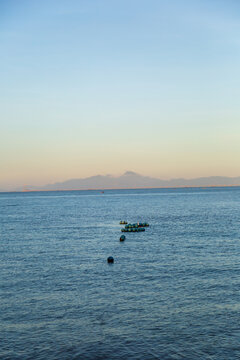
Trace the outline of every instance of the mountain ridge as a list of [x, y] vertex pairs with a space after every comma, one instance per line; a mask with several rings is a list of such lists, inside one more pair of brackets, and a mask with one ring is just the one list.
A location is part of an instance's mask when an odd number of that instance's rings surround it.
[[166, 180], [141, 175], [132, 171], [126, 171], [124, 174], [117, 177], [110, 175], [96, 175], [85, 178], [69, 179], [65, 181], [51, 184], [47, 184], [43, 186], [30, 186], [30, 185], [23, 189], [18, 189], [15, 191], [31, 191], [72, 190], [93, 190], [116, 189], [152, 188], [171, 187], [187, 187], [210, 186], [240, 186], [240, 177], [213, 176], [207, 177], [201, 177], [189, 179], [182, 178], [178, 178]]

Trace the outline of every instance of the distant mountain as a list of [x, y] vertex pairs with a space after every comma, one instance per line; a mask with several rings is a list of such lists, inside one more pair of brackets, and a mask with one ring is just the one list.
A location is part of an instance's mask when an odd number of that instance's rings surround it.
[[[31, 191], [32, 190], [80, 190], [103, 189], [115, 189], [138, 188], [149, 188], [172, 187], [218, 186], [234, 186], [240, 185], [240, 177], [222, 177], [220, 176], [204, 177], [192, 179], [186, 179], [182, 178], [167, 180], [163, 180], [141, 175], [131, 171], [126, 171], [123, 175], [116, 177], [110, 175], [102, 176], [104, 175], [99, 175], [81, 179], [71, 179], [63, 182], [59, 182], [39, 187], [28, 186], [25, 190]], [[17, 190], [21, 191], [24, 189], [19, 189]]]

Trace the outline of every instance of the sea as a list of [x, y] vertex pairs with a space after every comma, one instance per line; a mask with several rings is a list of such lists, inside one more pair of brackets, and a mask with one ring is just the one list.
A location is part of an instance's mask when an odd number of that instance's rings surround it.
[[[134, 190], [74, 191], [0, 193], [0, 360], [53, 360], [69, 359], [92, 360], [149, 360], [153, 359], [170, 360], [240, 360], [240, 187], [215, 187], [209, 188], [148, 189]], [[148, 222], [150, 226], [140, 233], [124, 233], [127, 240], [120, 242], [121, 230], [120, 219], [130, 223]], [[114, 263], [109, 265], [106, 259], [110, 256], [114, 256]]]

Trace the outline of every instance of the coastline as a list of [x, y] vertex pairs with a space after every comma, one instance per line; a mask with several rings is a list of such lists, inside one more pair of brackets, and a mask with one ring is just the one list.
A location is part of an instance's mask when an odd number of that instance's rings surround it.
[[139, 187], [117, 188], [98, 188], [76, 189], [29, 189], [21, 190], [4, 191], [0, 191], [0, 195], [2, 193], [19, 193], [40, 192], [62, 192], [89, 191], [101, 191], [122, 190], [147, 190], [174, 189], [199, 189], [220, 188], [225, 188], [240, 187], [240, 184], [236, 185], [213, 185], [199, 186], [195, 185], [189, 186], [173, 186], [151, 187]]

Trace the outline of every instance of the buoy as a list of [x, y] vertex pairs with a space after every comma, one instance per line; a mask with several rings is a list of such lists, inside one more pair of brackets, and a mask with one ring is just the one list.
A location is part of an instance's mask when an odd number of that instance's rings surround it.
[[120, 237], [120, 241], [124, 241], [125, 239], [125, 235], [123, 235]]
[[114, 258], [111, 256], [109, 256], [107, 260], [109, 264], [110, 263], [114, 263]]
[[145, 228], [141, 227], [137, 228], [133, 227], [131, 228], [123, 228], [122, 227], [121, 232], [138, 232], [145, 231]]

